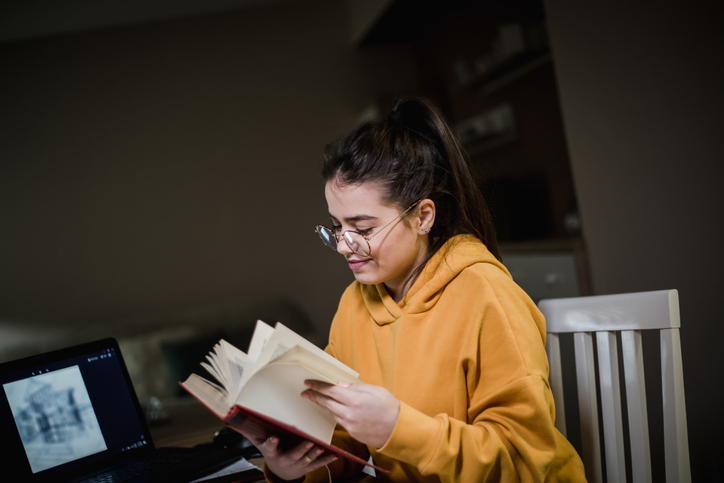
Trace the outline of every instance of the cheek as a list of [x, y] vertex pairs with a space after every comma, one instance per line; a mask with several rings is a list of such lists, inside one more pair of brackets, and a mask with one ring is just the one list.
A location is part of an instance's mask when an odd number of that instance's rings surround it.
[[384, 241], [379, 250], [379, 255], [376, 259], [377, 264], [380, 269], [398, 271], [406, 269], [408, 265], [413, 264], [415, 259], [415, 243], [416, 237], [411, 236], [407, 230], [395, 236], [391, 236]]

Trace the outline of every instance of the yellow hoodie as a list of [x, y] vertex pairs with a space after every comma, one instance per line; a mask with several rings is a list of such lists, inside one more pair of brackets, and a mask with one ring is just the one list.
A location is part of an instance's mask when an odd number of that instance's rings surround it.
[[[573, 447], [554, 427], [554, 404], [548, 382], [548, 365], [545, 350], [545, 320], [533, 302], [513, 281], [508, 271], [477, 238], [462, 234], [450, 240], [429, 261], [405, 297], [397, 305], [382, 285], [351, 284], [343, 295], [331, 328], [328, 352], [360, 373], [363, 382], [385, 387], [401, 401], [400, 415], [390, 439], [379, 449], [365, 447], [341, 430], [336, 432], [334, 443], [366, 458], [372, 454], [375, 464], [391, 471], [390, 475], [377, 474], [381, 481], [468, 482], [494, 482], [585, 481], [583, 466]], [[330, 466], [335, 476], [352, 474], [360, 469], [347, 461], [338, 460]], [[323, 468], [307, 476], [307, 481], [328, 481], [327, 470]]]

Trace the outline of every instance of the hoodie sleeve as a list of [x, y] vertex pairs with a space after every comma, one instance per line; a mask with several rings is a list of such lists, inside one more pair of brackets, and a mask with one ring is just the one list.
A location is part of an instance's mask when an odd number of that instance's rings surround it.
[[[379, 452], [417, 467], [423, 475], [436, 475], [444, 482], [469, 481], [545, 481], [556, 453], [556, 436], [548, 414], [543, 381], [535, 377], [521, 378], [490, 396], [476, 401], [477, 406], [486, 406], [471, 425], [442, 414], [430, 417], [403, 403], [397, 425], [391, 437]], [[559, 481], [567, 481], [559, 475]]]
[[[544, 346], [544, 321], [528, 297], [520, 297], [519, 288], [510, 281], [499, 284], [483, 279], [483, 288], [478, 278], [477, 288], [486, 300], [480, 305], [478, 333], [469, 335], [478, 339], [461, 358], [469, 361], [464, 391], [468, 398], [467, 420], [456, 419], [447, 414], [428, 415], [402, 402], [398, 421], [390, 438], [378, 452], [416, 467], [424, 475], [436, 475], [442, 482], [476, 481], [514, 481], [537, 482], [552, 478], [556, 481], [585, 481], [580, 460], [571, 446], [555, 428], [553, 399], [547, 381], [548, 366]], [[461, 292], [461, 301], [466, 298]]]

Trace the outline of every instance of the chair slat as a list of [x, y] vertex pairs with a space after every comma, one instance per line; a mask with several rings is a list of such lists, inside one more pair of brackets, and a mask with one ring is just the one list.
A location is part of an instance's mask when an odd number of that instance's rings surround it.
[[626, 483], [625, 459], [623, 439], [623, 429], [616, 336], [614, 332], [596, 332], [598, 355], [599, 380], [601, 397], [601, 406], [604, 434], [604, 447], [606, 458], [607, 480], [612, 483]]
[[660, 338], [662, 369], [662, 384], [663, 400], [666, 479], [668, 483], [675, 482], [689, 483], [691, 479], [684, 391], [683, 370], [679, 329], [674, 329], [661, 330]]
[[673, 289], [629, 294], [607, 295], [558, 299], [544, 299], [539, 302], [539, 307], [546, 318], [547, 331], [559, 333], [568, 332], [587, 332], [617, 330], [665, 329], [680, 327], [678, 307], [678, 292]]
[[565, 436], [567, 436], [563, 390], [562, 367], [559, 334], [547, 334], [546, 349], [549, 362], [549, 382], [554, 400], [555, 408], [555, 427]]
[[580, 421], [581, 421], [582, 458], [584, 465], [587, 481], [594, 483], [602, 483], [602, 467], [598, 421], [598, 407], [596, 397], [594, 355], [592, 334], [588, 332], [574, 333], [574, 345], [578, 391]]
[[632, 477], [633, 482], [652, 483], [652, 475], [649, 436], [643, 358], [642, 338], [640, 331], [621, 331], [623, 363], [629, 426], [629, 435], [631, 451]]

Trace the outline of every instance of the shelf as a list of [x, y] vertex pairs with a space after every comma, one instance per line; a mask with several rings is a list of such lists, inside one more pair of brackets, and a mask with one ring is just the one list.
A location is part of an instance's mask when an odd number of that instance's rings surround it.
[[482, 87], [484, 95], [488, 95], [507, 85], [548, 64], [552, 61], [550, 53], [547, 50], [542, 52], [525, 52], [508, 59], [500, 63], [494, 68], [487, 72], [483, 73], [475, 74], [464, 83], [459, 84], [459, 89], [464, 90], [473, 89], [477, 87]]

